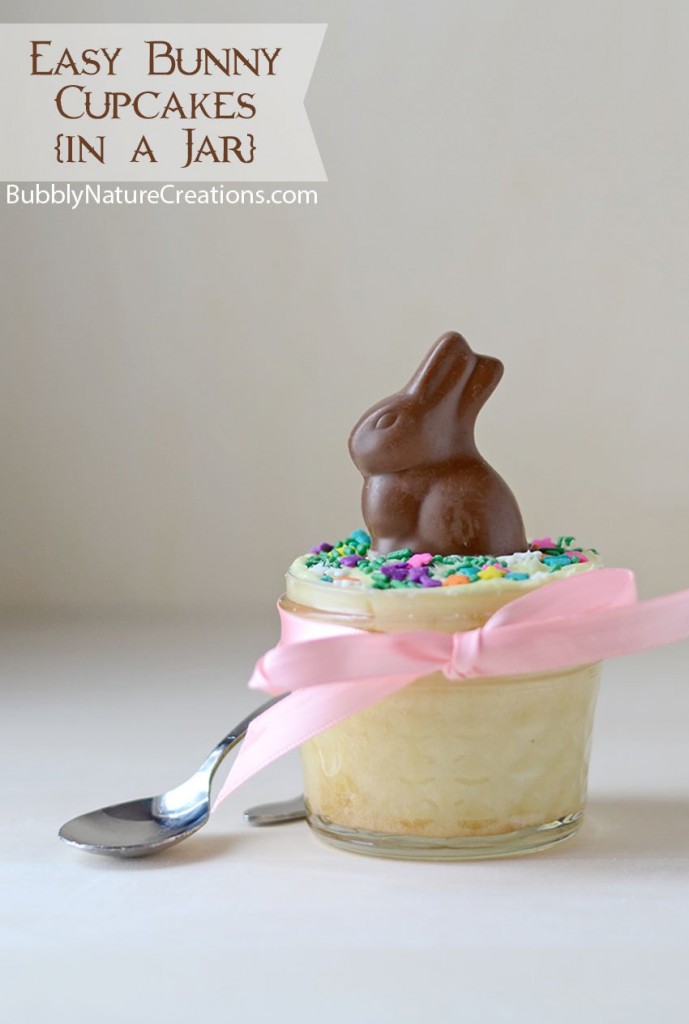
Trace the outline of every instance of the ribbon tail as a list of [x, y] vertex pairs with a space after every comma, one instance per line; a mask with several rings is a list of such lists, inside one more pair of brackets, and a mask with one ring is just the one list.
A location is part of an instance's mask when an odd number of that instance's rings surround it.
[[611, 609], [597, 627], [598, 641], [604, 657], [615, 657], [648, 650], [686, 640], [689, 636], [689, 590], [684, 590], [639, 602], [625, 607]]
[[405, 687], [418, 678], [418, 672], [383, 678], [318, 685], [296, 691], [271, 707], [252, 722], [235, 761], [213, 805], [213, 812], [233, 792], [249, 779], [278, 758], [334, 725], [359, 712], [378, 703], [391, 694]]
[[578, 615], [560, 622], [548, 622], [544, 628], [538, 621], [516, 623], [482, 630], [482, 648], [476, 663], [479, 670], [472, 675], [495, 676], [552, 671], [640, 652], [681, 641], [689, 637], [689, 590], [632, 604]]

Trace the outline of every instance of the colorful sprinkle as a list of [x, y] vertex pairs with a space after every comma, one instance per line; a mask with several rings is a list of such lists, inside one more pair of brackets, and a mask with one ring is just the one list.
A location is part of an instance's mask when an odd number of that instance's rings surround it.
[[490, 565], [478, 572], [478, 578], [486, 580], [491, 579], [502, 578], [505, 574], [505, 570], [501, 567], [497, 567], [494, 565]]
[[407, 568], [405, 564], [399, 563], [381, 565], [381, 572], [390, 579], [399, 581], [406, 580], [407, 576]]
[[419, 583], [424, 575], [428, 575], [427, 569], [423, 567], [411, 567], [408, 572], [407, 579], [411, 582]]
[[449, 586], [467, 584], [471, 582], [470, 577], [464, 574], [452, 574], [444, 579], [442, 582], [442, 586]]
[[531, 550], [537, 550], [550, 549], [556, 547], [555, 542], [548, 536], [533, 540], [530, 545]]
[[356, 565], [364, 559], [359, 555], [346, 555], [340, 559], [340, 564], [343, 566], [351, 567]]
[[543, 559], [544, 564], [554, 567], [562, 567], [566, 565], [572, 564], [572, 559], [567, 555], [546, 555]]
[[384, 556], [371, 552], [371, 539], [364, 530], [356, 530], [335, 545], [324, 542], [314, 547], [303, 557], [302, 564], [321, 581], [330, 584], [342, 583], [386, 589], [449, 587], [502, 579], [518, 582], [558, 571], [567, 567], [589, 562], [594, 549], [587, 549], [587, 553], [576, 545], [572, 536], [560, 536], [555, 540], [550, 536], [539, 537], [529, 545], [528, 551], [498, 558], [487, 556], [433, 555], [429, 552], [412, 552], [410, 548], [399, 549]]

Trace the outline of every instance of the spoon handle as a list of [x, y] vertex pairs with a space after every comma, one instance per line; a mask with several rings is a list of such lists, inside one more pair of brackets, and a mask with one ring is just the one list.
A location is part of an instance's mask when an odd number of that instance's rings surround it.
[[304, 796], [301, 795], [290, 800], [268, 803], [248, 808], [244, 812], [244, 820], [249, 824], [255, 827], [265, 827], [304, 819], [307, 815]]
[[219, 766], [230, 751], [244, 738], [251, 723], [264, 712], [284, 698], [288, 694], [280, 694], [261, 705], [250, 713], [222, 739], [210, 753], [197, 773], [207, 775], [210, 782]]

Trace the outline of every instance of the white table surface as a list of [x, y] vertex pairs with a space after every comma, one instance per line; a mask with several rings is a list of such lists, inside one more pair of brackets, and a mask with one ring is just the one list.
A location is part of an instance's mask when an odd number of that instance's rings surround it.
[[158, 792], [186, 778], [225, 731], [257, 702], [244, 687], [252, 662], [274, 638], [275, 625], [166, 623], [130, 625], [62, 623], [6, 626], [2, 634], [2, 750], [5, 772], [2, 854], [0, 993], [3, 1020], [17, 1024], [42, 1020], [85, 1022], [209, 1020], [367, 1022], [519, 1022], [524, 1021], [683, 1022], [689, 1018], [689, 644], [607, 664], [596, 723], [587, 819], [579, 837], [551, 851], [525, 858], [465, 863], [403, 863], [347, 854], [321, 844], [303, 823], [255, 831], [241, 822], [245, 805], [295, 794], [300, 788], [298, 757], [291, 754], [228, 800], [203, 832], [168, 852], [146, 860], [119, 861], [79, 853], [56, 840], [61, 821], [102, 804]]

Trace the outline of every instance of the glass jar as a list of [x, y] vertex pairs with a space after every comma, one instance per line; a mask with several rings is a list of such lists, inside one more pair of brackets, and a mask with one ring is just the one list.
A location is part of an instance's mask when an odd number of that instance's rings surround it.
[[[601, 665], [597, 664], [542, 674], [451, 681], [436, 671], [309, 740], [301, 749], [308, 823], [320, 839], [343, 849], [385, 857], [436, 859], [465, 859], [511, 855], [539, 850], [563, 841], [579, 830], [585, 805], [592, 726]], [[331, 585], [289, 579], [286, 595], [280, 603], [285, 612], [321, 622], [375, 630], [466, 630], [484, 623], [493, 611], [533, 587], [501, 585], [474, 591], [467, 587], [414, 591], [336, 591]]]

